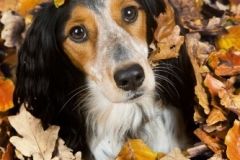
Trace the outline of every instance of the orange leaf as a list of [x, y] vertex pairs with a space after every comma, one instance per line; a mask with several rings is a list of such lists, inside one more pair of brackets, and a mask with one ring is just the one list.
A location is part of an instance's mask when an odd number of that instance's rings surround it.
[[239, 160], [240, 154], [240, 121], [235, 120], [233, 128], [232, 128], [229, 130], [225, 140], [225, 144], [227, 145], [227, 149], [226, 154], [227, 152], [227, 157], [231, 160]]
[[151, 150], [142, 140], [138, 139], [133, 139], [135, 140], [128, 140], [123, 147], [121, 151], [116, 159], [117, 160], [156, 160], [158, 156], [158, 153], [151, 151]]
[[221, 49], [225, 49], [227, 50], [233, 47], [237, 49], [240, 49], [240, 42], [239, 44], [240, 38], [240, 25], [236, 26], [234, 26], [228, 29], [228, 33], [226, 34], [224, 34], [218, 38], [217, 42], [217, 46]]
[[19, 0], [18, 4], [17, 5], [17, 12], [18, 12], [23, 16], [25, 16], [30, 13], [30, 11], [34, 9], [38, 4], [49, 1], [47, 0]]
[[2, 77], [0, 77], [0, 112], [4, 112], [12, 108], [13, 106], [13, 100], [12, 102], [13, 96], [14, 86], [13, 82], [9, 79], [6, 79]]

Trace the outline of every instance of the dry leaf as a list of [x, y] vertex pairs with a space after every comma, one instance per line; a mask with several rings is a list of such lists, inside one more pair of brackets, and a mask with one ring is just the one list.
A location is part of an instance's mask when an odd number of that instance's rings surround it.
[[13, 82], [9, 79], [6, 79], [2, 77], [0, 77], [0, 112], [4, 112], [12, 108], [13, 108], [13, 96], [14, 86]]
[[57, 126], [50, 126], [47, 130], [43, 130], [40, 120], [34, 117], [27, 111], [26, 110], [24, 106], [22, 106], [20, 110], [20, 113], [15, 116], [11, 116], [9, 117], [9, 121], [12, 126], [17, 132], [21, 137], [16, 136], [10, 137], [10, 141], [16, 148], [18, 150], [25, 156], [28, 157], [33, 157], [33, 160], [51, 160], [52, 156], [55, 146], [58, 135], [59, 129], [61, 129]]
[[180, 36], [180, 30], [179, 26], [175, 26], [173, 30], [170, 35], [164, 38], [157, 43], [157, 50], [156, 50], [150, 55], [149, 60], [152, 62], [157, 62], [163, 59], [177, 58], [179, 56], [179, 52], [180, 48], [184, 42], [184, 37], [182, 36]]
[[7, 12], [3, 12], [2, 17], [0, 20], [0, 21], [4, 26], [4, 28], [1, 33], [1, 38], [5, 40], [4, 45], [7, 47], [19, 47], [22, 41], [22, 35], [21, 35], [25, 28], [25, 22], [23, 18], [15, 13], [16, 12], [10, 11], [5, 11]]
[[227, 50], [233, 47], [236, 49], [240, 50], [240, 45], [239, 40], [240, 42], [240, 25], [236, 26], [233, 26], [227, 30], [229, 32], [226, 34], [224, 34], [219, 37], [217, 41], [217, 45], [220, 49], [224, 49]]
[[225, 51], [221, 50], [217, 52], [212, 52], [209, 58], [208, 63], [210, 67], [214, 70], [216, 75], [221, 76], [231, 76], [238, 75], [240, 72], [240, 51], [234, 50], [235, 49], [231, 49], [227, 51]]
[[13, 156], [14, 150], [13, 146], [9, 143], [7, 146], [6, 150], [2, 156], [2, 159], [0, 160], [13, 160]]
[[54, 0], [54, 3], [56, 7], [57, 8], [61, 7], [65, 2], [65, 0]]
[[51, 160], [81, 160], [81, 152], [77, 152], [74, 156], [73, 151], [73, 150], [69, 148], [66, 145], [65, 147], [65, 143], [62, 139], [58, 139], [57, 144], [58, 145], [57, 149], [57, 153], [53, 159]]
[[227, 157], [231, 160], [239, 160], [240, 156], [240, 121], [236, 120], [235, 120], [233, 128], [231, 128], [227, 134], [226, 138], [225, 139], [225, 144], [227, 145], [227, 149], [226, 154], [227, 152]]
[[165, 10], [167, 11], [164, 13], [162, 13], [156, 18], [155, 19], [157, 23], [157, 27], [154, 33], [154, 37], [157, 42], [162, 42], [160, 41], [167, 37], [168, 37], [173, 34], [172, 33], [176, 25], [175, 22], [175, 18], [174, 11], [172, 7], [169, 3], [168, 0], [164, 0], [164, 2], [166, 6]]
[[215, 108], [213, 109], [212, 109], [206, 121], [208, 126], [210, 126], [220, 122], [226, 121], [227, 119], [223, 112], [220, 110]]
[[219, 97], [221, 98], [220, 102], [221, 104], [222, 105], [229, 110], [235, 113], [239, 116], [240, 116], [240, 93], [239, 95], [235, 95], [231, 92], [226, 90], [222, 90], [219, 93]]
[[219, 154], [223, 153], [224, 151], [224, 146], [220, 144], [219, 143], [216, 139], [213, 138], [201, 129], [199, 128], [195, 130], [194, 133], [199, 139], [211, 149], [214, 153]]
[[169, 153], [164, 157], [158, 160], [189, 160], [189, 159], [185, 157], [182, 153], [180, 149], [176, 148], [174, 150]]
[[23, 16], [25, 16], [29, 14], [38, 4], [49, 1], [50, 0], [18, 0], [17, 7], [17, 9], [16, 9], [18, 13], [19, 13]]
[[186, 43], [187, 51], [191, 61], [194, 71], [197, 85], [195, 87], [195, 95], [196, 95], [198, 99], [198, 103], [203, 107], [205, 114], [209, 114], [210, 112], [209, 104], [208, 100], [208, 96], [202, 84], [203, 84], [203, 80], [202, 76], [200, 72], [200, 67], [198, 61], [197, 55], [201, 54], [205, 54], [211, 50], [205, 45], [203, 45], [200, 41], [199, 43], [200, 35], [198, 34], [188, 34], [186, 37]]
[[118, 156], [116, 159], [117, 160], [156, 160], [157, 156], [158, 158], [158, 153], [152, 151], [142, 140], [138, 139], [134, 139], [132, 140], [128, 140], [123, 147]]
[[204, 81], [204, 85], [208, 88], [208, 90], [213, 97], [218, 95], [218, 93], [220, 90], [225, 88], [225, 84], [212, 76], [212, 75], [208, 73]]

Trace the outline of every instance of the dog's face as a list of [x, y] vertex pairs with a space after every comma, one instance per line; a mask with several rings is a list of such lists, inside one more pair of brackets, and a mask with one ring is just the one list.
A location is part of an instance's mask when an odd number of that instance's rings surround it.
[[128, 102], [138, 97], [152, 93], [155, 87], [154, 74], [148, 62], [148, 52], [146, 27], [146, 15], [142, 7], [138, 4], [136, 0], [82, 0], [71, 9], [70, 17], [67, 21], [64, 28], [64, 38], [63, 47], [64, 51], [75, 66], [86, 74], [90, 90], [99, 92], [111, 102], [116, 103]]

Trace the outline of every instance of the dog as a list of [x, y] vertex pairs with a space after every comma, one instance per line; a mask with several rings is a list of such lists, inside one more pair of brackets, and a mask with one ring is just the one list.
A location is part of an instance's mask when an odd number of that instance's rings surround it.
[[152, 68], [148, 60], [150, 50], [149, 46], [153, 39], [153, 32], [156, 27], [154, 18], [164, 11], [166, 5], [160, 0], [67, 0], [63, 6], [56, 8], [53, 3], [46, 3], [41, 5], [41, 10], [37, 13], [27, 33], [24, 41], [19, 51], [16, 85], [14, 96], [15, 108], [19, 108], [22, 104], [26, 104], [27, 109], [34, 115], [42, 120], [43, 125], [46, 129], [49, 124], [55, 124], [60, 126], [60, 136], [65, 140], [66, 144], [75, 151], [81, 150], [86, 159], [108, 160], [116, 158], [124, 143], [129, 139], [136, 138], [141, 139], [155, 151], [167, 153], [175, 147], [185, 148], [188, 143], [188, 139], [184, 127], [184, 121], [178, 107], [190, 104], [191, 95], [186, 90], [194, 85], [185, 76], [191, 73], [183, 68], [191, 68], [185, 55], [173, 60], [161, 62], [159, 66]]

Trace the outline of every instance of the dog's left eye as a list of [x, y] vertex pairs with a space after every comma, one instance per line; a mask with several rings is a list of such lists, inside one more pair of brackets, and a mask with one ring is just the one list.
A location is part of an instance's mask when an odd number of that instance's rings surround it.
[[131, 6], [127, 7], [123, 9], [122, 10], [122, 18], [125, 22], [130, 23], [132, 23], [136, 21], [138, 16], [138, 8], [134, 6]]
[[88, 35], [87, 30], [84, 26], [75, 26], [70, 30], [69, 35], [70, 39], [74, 41], [75, 42], [80, 43], [86, 41], [88, 39]]

